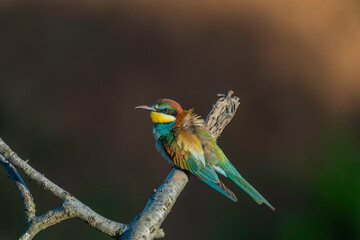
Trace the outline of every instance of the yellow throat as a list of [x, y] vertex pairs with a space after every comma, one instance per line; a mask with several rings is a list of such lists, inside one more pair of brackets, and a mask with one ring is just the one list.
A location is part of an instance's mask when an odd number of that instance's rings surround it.
[[151, 112], [150, 116], [153, 123], [169, 123], [174, 121], [177, 119], [173, 116], [167, 115], [162, 113], [156, 112]]

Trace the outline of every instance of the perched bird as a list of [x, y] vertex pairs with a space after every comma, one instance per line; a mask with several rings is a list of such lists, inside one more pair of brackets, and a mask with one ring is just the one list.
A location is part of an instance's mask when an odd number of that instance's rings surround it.
[[272, 210], [276, 210], [264, 197], [241, 176], [222, 151], [218, 146], [215, 140], [204, 124], [204, 121], [191, 110], [183, 110], [179, 103], [169, 99], [161, 99], [151, 106], [146, 105], [135, 107], [151, 111], [150, 117], [153, 123], [153, 131], [156, 142], [156, 148], [166, 160], [180, 168], [186, 170], [235, 202], [237, 201], [235, 194], [225, 186], [219, 178], [217, 173], [229, 178], [233, 181], [247, 193], [259, 204], [266, 203]]

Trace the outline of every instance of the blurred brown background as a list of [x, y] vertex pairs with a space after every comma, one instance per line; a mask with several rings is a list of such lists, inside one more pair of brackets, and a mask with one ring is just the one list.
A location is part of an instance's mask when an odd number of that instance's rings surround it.
[[[233, 1], [202, 0], [198, 1], [93, 0], [80, 2], [68, 1], [1, 1], [0, 6], [0, 137], [24, 159], [29, 159], [31, 165], [104, 216], [127, 224], [143, 209], [152, 191], [159, 186], [170, 171], [168, 163], [156, 152], [148, 114], [134, 109], [136, 105], [153, 103], [157, 98], [168, 97], [178, 101], [186, 108], [195, 108], [196, 112], [205, 117], [216, 100], [216, 94], [232, 89], [242, 102], [235, 117], [219, 139], [218, 143], [243, 176], [251, 183], [278, 209], [274, 212], [257, 204], [231, 182], [225, 181], [240, 199], [238, 203], [232, 202], [193, 177], [179, 198], [173, 210], [163, 224], [167, 239], [360, 239], [360, 128], [360, 2], [355, 0]], [[0, 169], [0, 240], [17, 239], [26, 229], [20, 197], [4, 171]], [[41, 232], [35, 239], [110, 239], [77, 220], [69, 220]], [[59, 201], [30, 181], [30, 186], [40, 214], [58, 205]]]

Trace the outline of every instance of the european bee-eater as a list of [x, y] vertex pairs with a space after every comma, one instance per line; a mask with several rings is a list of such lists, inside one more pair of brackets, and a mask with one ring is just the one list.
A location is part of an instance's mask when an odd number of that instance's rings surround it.
[[273, 206], [253, 187], [241, 176], [222, 151], [218, 146], [215, 140], [204, 124], [203, 120], [191, 110], [183, 110], [179, 103], [169, 99], [160, 99], [155, 104], [148, 106], [144, 105], [135, 107], [151, 111], [150, 117], [153, 123], [153, 131], [156, 142], [156, 148], [166, 160], [180, 168], [186, 170], [235, 202], [237, 201], [235, 194], [224, 185], [218, 177], [217, 173], [229, 178], [233, 181], [247, 193], [259, 204], [265, 203], [273, 210], [275, 210]]

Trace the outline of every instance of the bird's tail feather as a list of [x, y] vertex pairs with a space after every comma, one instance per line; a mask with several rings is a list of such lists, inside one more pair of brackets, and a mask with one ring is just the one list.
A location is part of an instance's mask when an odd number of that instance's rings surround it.
[[203, 181], [215, 189], [229, 198], [235, 202], [237, 202], [237, 198], [233, 192], [224, 185], [220, 180], [217, 182], [215, 182], [203, 180]]
[[275, 209], [259, 192], [249, 183], [244, 179], [232, 165], [229, 161], [227, 165], [225, 168], [221, 168], [226, 172], [226, 175], [248, 194], [259, 204], [265, 203], [268, 206], [274, 211], [275, 211]]
[[259, 204], [265, 203], [268, 206], [274, 211], [275, 211], [275, 208], [250, 184], [243, 178], [240, 176], [229, 176], [229, 178], [233, 181], [241, 188], [247, 193]]

